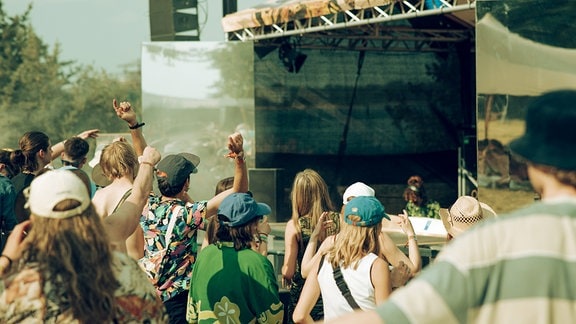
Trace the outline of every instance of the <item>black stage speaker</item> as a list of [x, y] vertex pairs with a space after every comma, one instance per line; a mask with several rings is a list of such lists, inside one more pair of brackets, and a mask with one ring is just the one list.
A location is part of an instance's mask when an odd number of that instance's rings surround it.
[[[199, 40], [198, 4], [198, 0], [149, 0], [150, 21], [151, 41], [174, 41]], [[176, 35], [185, 31], [186, 35]]]
[[283, 169], [273, 168], [251, 168], [248, 170], [249, 176], [249, 189], [252, 193], [254, 198], [256, 201], [268, 204], [271, 208], [272, 214], [268, 216], [270, 223], [286, 222], [291, 216], [291, 209], [289, 196], [290, 188], [287, 188]]

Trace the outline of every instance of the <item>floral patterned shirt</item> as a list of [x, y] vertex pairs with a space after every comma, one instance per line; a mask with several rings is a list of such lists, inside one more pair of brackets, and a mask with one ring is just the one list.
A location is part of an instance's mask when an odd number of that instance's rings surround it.
[[[79, 323], [74, 317], [71, 310], [57, 301], [66, 300], [65, 292], [59, 285], [48, 282], [42, 283], [41, 275], [36, 264], [25, 264], [19, 271], [6, 276], [0, 285], [0, 323]], [[115, 323], [168, 323], [168, 316], [164, 306], [156, 294], [154, 288], [146, 279], [145, 275], [134, 260], [121, 252], [114, 252], [113, 270], [120, 285], [115, 292], [117, 307], [115, 317]]]
[[168, 248], [165, 257], [159, 260], [158, 274], [153, 272], [151, 280], [157, 288], [157, 292], [163, 301], [167, 301], [178, 294], [189, 290], [192, 270], [198, 250], [197, 237], [197, 229], [205, 230], [206, 221], [207, 201], [196, 202], [192, 204], [176, 199], [162, 201], [160, 196], [151, 195], [149, 198], [148, 209], [141, 218], [140, 222], [144, 231], [145, 245], [145, 253], [144, 258], [151, 258], [166, 247], [167, 238], [166, 236], [171, 217], [176, 217]]

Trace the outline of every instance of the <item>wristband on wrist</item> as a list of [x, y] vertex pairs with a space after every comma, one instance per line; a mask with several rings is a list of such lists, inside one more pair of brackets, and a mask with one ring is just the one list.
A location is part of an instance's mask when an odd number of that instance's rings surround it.
[[129, 126], [129, 129], [134, 130], [139, 128], [146, 125], [144, 124], [146, 123], [138, 123], [138, 121], [135, 125], [131, 126]]
[[244, 151], [239, 151], [241, 152], [237, 153], [235, 158], [237, 161], [244, 162], [245, 160]]
[[261, 243], [262, 242], [267, 243], [268, 238], [268, 234], [264, 233], [259, 233], [259, 238]]
[[154, 170], [154, 166], [155, 167], [153, 163], [146, 161], [142, 161], [138, 163], [141, 164], [145, 164], [151, 166]]

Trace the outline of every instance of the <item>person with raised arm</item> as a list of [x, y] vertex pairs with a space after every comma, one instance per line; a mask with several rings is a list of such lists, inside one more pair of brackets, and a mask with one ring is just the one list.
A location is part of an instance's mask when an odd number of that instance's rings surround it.
[[[170, 317], [170, 323], [186, 323], [186, 309], [192, 271], [199, 248], [197, 241], [197, 230], [204, 230], [209, 217], [216, 214], [223, 199], [232, 193], [248, 191], [248, 179], [243, 147], [243, 137], [239, 132], [228, 136], [227, 146], [230, 152], [225, 156], [235, 161], [234, 181], [232, 187], [208, 200], [194, 201], [188, 194], [189, 188], [194, 184], [190, 176], [198, 171], [199, 157], [191, 153], [182, 153], [166, 155], [157, 165], [155, 174], [160, 195], [150, 194], [147, 205], [140, 221], [144, 234], [145, 243], [144, 257], [138, 260], [157, 290], [166, 307]], [[118, 117], [126, 121], [131, 130], [132, 142], [137, 153], [140, 147], [146, 147], [146, 142], [141, 130], [145, 123], [137, 121], [135, 112], [127, 101], [117, 104], [114, 100], [113, 105]]]

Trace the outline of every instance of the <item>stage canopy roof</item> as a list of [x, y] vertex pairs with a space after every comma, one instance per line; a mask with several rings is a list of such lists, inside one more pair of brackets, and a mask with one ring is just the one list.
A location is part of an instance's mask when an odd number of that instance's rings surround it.
[[477, 92], [483, 94], [504, 94], [520, 96], [528, 95], [533, 96], [549, 91], [568, 88], [576, 89], [576, 49], [559, 47], [541, 43], [528, 39], [516, 33], [512, 32], [491, 14], [487, 14], [477, 23], [477, 66], [483, 67], [477, 69]]

